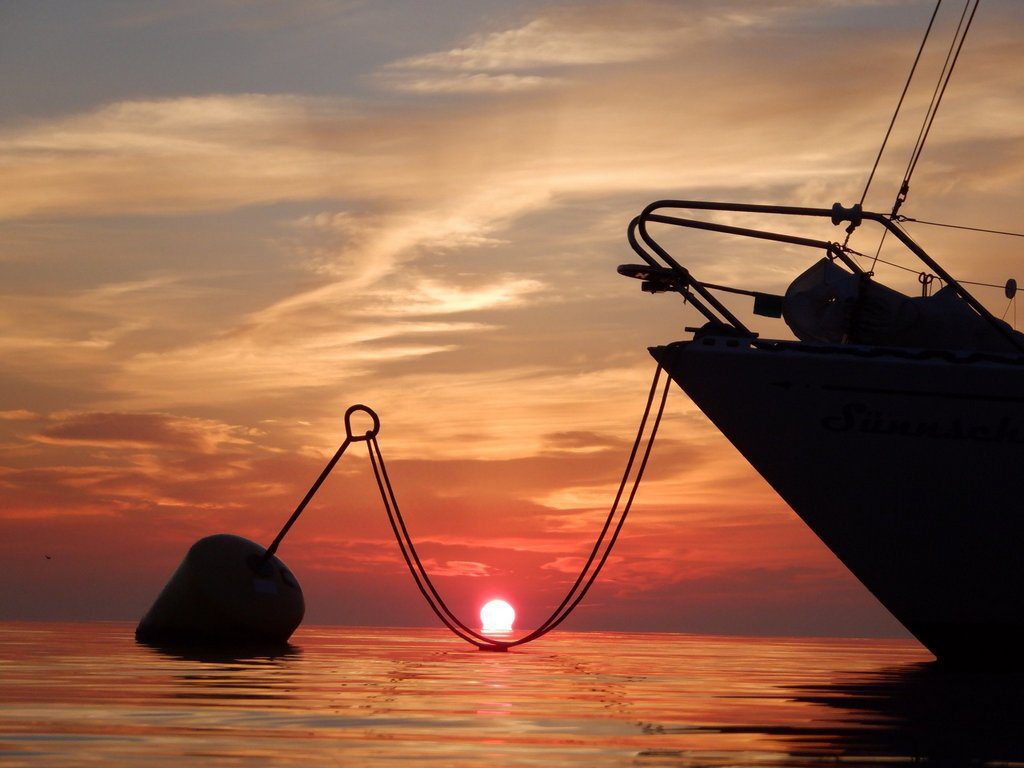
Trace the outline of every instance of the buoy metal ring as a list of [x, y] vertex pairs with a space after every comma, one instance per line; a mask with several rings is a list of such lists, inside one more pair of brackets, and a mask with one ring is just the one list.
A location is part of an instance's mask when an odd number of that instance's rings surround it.
[[[380, 428], [380, 421], [378, 416], [374, 410], [362, 404], [357, 404], [348, 408], [344, 417], [347, 440], [353, 442], [366, 441], [376, 437]], [[352, 415], [357, 412], [362, 412], [369, 416], [372, 421], [372, 428], [364, 433], [358, 435], [354, 433], [352, 425]]]

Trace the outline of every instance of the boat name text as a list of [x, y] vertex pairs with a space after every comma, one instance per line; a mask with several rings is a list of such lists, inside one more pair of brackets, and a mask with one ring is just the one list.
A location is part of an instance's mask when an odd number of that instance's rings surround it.
[[855, 432], [865, 434], [919, 438], [962, 440], [1024, 444], [1024, 433], [1017, 420], [1004, 416], [996, 423], [966, 423], [960, 419], [925, 421], [887, 416], [880, 411], [871, 409], [863, 402], [849, 402], [842, 407], [842, 415], [822, 418], [821, 424], [824, 429], [834, 432]]

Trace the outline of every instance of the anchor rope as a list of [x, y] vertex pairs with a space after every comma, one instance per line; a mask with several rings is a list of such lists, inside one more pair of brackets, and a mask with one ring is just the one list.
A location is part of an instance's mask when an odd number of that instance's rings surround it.
[[[350, 407], [345, 416], [347, 435], [345, 440], [307, 493], [263, 557], [263, 562], [271, 557], [284, 537], [351, 443], [366, 442], [371, 466], [388, 520], [403, 559], [420, 593], [438, 619], [456, 636], [481, 650], [501, 651], [531, 642], [549, 633], [565, 621], [589, 592], [608, 559], [630, 511], [646, 468], [663, 415], [672, 378], [666, 376], [653, 420], [651, 414], [662, 372], [660, 363], [655, 371], [637, 432], [621, 480], [603, 525], [577, 578], [562, 600], [541, 625], [524, 636], [513, 640], [503, 640], [481, 634], [462, 621], [448, 605], [435, 586], [417, 551], [398, 503], [377, 437], [380, 425], [378, 417], [371, 409], [360, 405]], [[372, 416], [374, 427], [363, 435], [353, 435], [350, 417], [356, 411], [362, 411]], [[633, 479], [627, 495], [625, 490], [632, 473]], [[633, 469], [639, 454], [641, 458], [634, 474]], [[620, 511], [619, 506], [625, 494], [627, 498]]]

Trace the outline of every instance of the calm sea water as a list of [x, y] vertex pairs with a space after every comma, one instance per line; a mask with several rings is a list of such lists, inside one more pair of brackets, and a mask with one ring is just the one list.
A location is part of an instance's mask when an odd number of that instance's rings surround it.
[[301, 627], [286, 653], [239, 656], [171, 653], [135, 644], [129, 624], [0, 624], [0, 764], [7, 766], [155, 765], [264, 766], [411, 766], [780, 766], [931, 764], [947, 765], [1024, 764], [1024, 680], [1008, 676], [954, 674], [941, 671], [910, 641], [763, 639], [655, 634], [557, 633], [531, 646], [503, 655], [465, 648], [441, 630]]

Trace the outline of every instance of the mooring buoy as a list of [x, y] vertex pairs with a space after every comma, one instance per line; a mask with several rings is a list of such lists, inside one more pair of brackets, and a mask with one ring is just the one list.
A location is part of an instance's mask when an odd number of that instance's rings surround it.
[[177, 645], [224, 644], [284, 644], [300, 623], [304, 614], [304, 600], [300, 586], [290, 570], [274, 555], [268, 557], [265, 547], [242, 537], [229, 534], [217, 534], [202, 538], [192, 546], [136, 629], [135, 638], [143, 643]]

